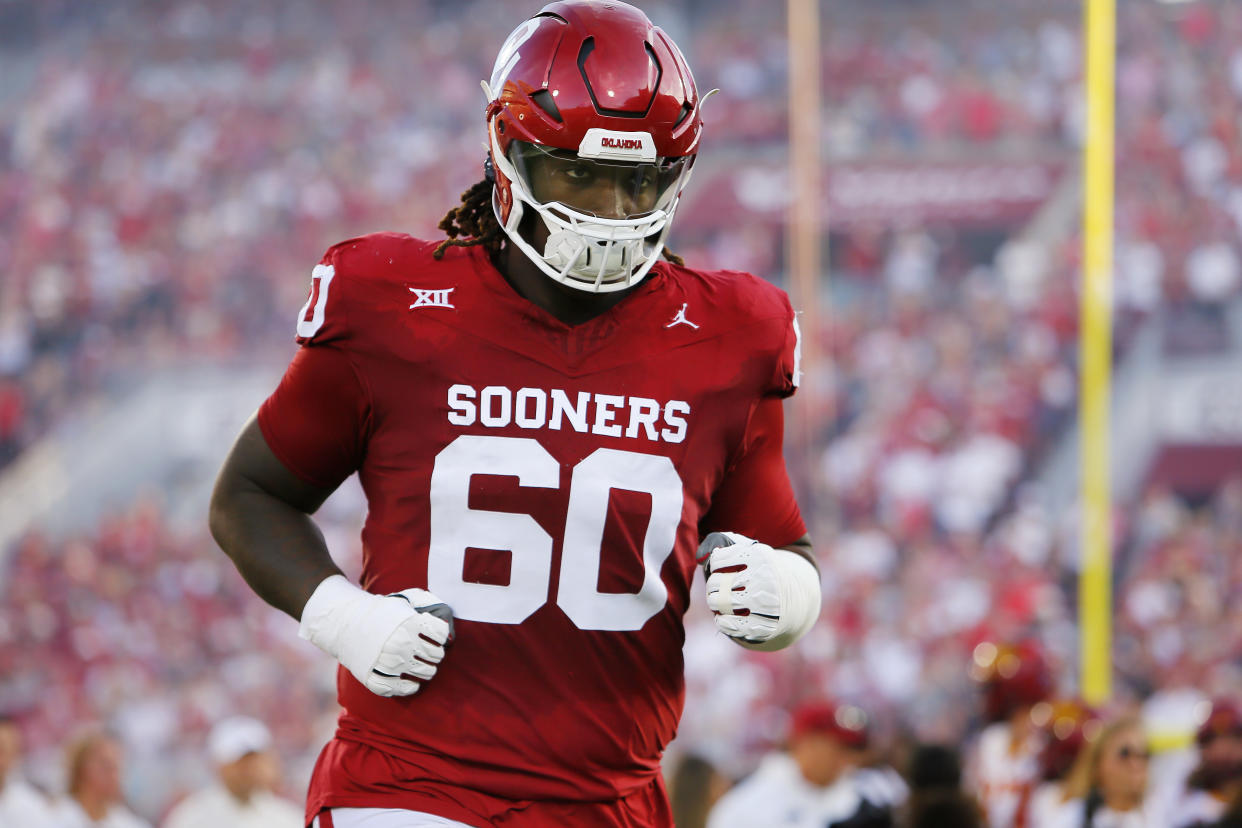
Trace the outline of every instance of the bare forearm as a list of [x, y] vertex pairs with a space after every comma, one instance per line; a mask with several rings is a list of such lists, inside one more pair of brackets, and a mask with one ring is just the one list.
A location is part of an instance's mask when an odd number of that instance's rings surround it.
[[341, 572], [331, 558], [322, 533], [309, 515], [257, 489], [252, 491], [225, 494], [217, 493], [212, 502], [209, 526], [218, 544], [233, 561], [239, 572], [255, 592], [271, 605], [298, 619], [308, 598], [322, 579]]
[[256, 417], [252, 417], [243, 428], [221, 470], [211, 500], [209, 519], [211, 533], [252, 589], [268, 603], [299, 620], [306, 602], [320, 582], [340, 571], [331, 558], [322, 533], [310, 517], [330, 494], [332, 489], [318, 488], [297, 478], [275, 457], [263, 438]]

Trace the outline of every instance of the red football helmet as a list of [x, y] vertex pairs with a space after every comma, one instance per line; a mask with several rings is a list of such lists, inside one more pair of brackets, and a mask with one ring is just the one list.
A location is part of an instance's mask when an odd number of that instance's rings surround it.
[[[495, 172], [493, 207], [506, 234], [542, 271], [560, 283], [588, 291], [607, 292], [627, 288], [643, 278], [659, 256], [682, 190], [688, 179], [701, 132], [700, 104], [693, 78], [677, 46], [638, 9], [616, 0], [552, 2], [512, 32], [499, 52], [490, 80], [484, 83], [490, 159]], [[527, 208], [535, 211], [549, 235], [541, 250], [518, 230]]]
[[1242, 709], [1230, 698], [1216, 698], [1196, 732], [1196, 741], [1199, 751], [1199, 762], [1188, 781], [1189, 786], [1203, 790], [1224, 792], [1242, 777]]
[[989, 642], [980, 643], [974, 650], [971, 676], [983, 685], [985, 697], [985, 716], [990, 721], [1007, 720], [1014, 712], [1047, 700], [1052, 694], [1053, 686], [1051, 670], [1040, 646], [1030, 640], [999, 645]]
[[1217, 698], [1213, 702], [1207, 717], [1201, 723], [1196, 733], [1196, 743], [1201, 749], [1218, 737], [1242, 738], [1242, 709], [1229, 698]]
[[1040, 702], [1033, 707], [1030, 714], [1033, 723], [1045, 732], [1046, 740], [1039, 758], [1042, 778], [1047, 781], [1060, 780], [1067, 774], [1083, 747], [1096, 739], [1103, 728], [1103, 723], [1097, 711], [1078, 699], [1065, 699], [1052, 702]]

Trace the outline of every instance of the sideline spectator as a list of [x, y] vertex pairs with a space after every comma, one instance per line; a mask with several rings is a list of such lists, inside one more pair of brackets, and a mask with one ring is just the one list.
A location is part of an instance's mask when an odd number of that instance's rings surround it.
[[51, 825], [50, 818], [51, 803], [32, 786], [17, 775], [16, 768], [21, 752], [21, 738], [17, 723], [10, 717], [0, 714], [0, 826], [20, 826], [24, 828], [44, 828]]
[[868, 742], [868, 715], [856, 706], [826, 702], [810, 702], [795, 710], [787, 751], [766, 755], [755, 772], [723, 796], [712, 811], [708, 823], [709, 828], [761, 825], [771, 828], [890, 828], [895, 824], [893, 810], [906, 799], [906, 786], [892, 769], [860, 768]]
[[1225, 815], [1216, 823], [1211, 828], [1242, 828], [1242, 789], [1240, 789], [1234, 799]]
[[1148, 772], [1151, 755], [1141, 721], [1136, 717], [1127, 716], [1110, 723], [1081, 755], [1065, 784], [1066, 800], [1062, 807], [1042, 822], [1034, 824], [1032, 828], [1165, 828], [1166, 823], [1155, 816], [1147, 803]]
[[1224, 817], [1232, 800], [1242, 793], [1242, 710], [1230, 699], [1220, 698], [1213, 702], [1210, 713], [1196, 733], [1200, 761], [1186, 783], [1187, 787], [1177, 808], [1175, 817], [1177, 826], [1207, 826]]
[[134, 815], [122, 804], [122, 753], [120, 744], [114, 737], [100, 730], [89, 730], [72, 741], [67, 750], [68, 795], [55, 810], [54, 828], [151, 828], [150, 824]]
[[1029, 640], [1014, 644], [996, 645], [986, 641], [977, 646], [973, 656], [972, 675], [980, 684], [984, 693], [985, 717], [990, 723], [981, 733], [970, 755], [969, 786], [977, 796], [991, 828], [1010, 828], [1022, 819], [1023, 795], [1039, 776], [1039, 756], [1044, 746], [1044, 736], [1030, 716], [1034, 707], [1047, 701], [1053, 690], [1052, 673], [1040, 647]]
[[173, 809], [164, 824], [164, 828], [215, 828], [222, 825], [231, 828], [301, 828], [303, 821], [301, 808], [273, 794], [279, 774], [276, 758], [271, 749], [271, 735], [264, 723], [252, 718], [239, 716], [223, 720], [213, 728], [208, 741], [208, 753], [218, 772], [219, 782], [190, 795]]
[[708, 816], [711, 809], [728, 788], [729, 782], [710, 761], [698, 755], [686, 754], [677, 761], [668, 780], [669, 797], [675, 825], [679, 828], [706, 828]]
[[1077, 759], [1083, 752], [1087, 743], [1098, 738], [1103, 727], [1099, 713], [1078, 699], [1065, 699], [1049, 704], [1041, 704], [1032, 709], [1031, 718], [1045, 733], [1045, 744], [1039, 756], [1039, 776], [1024, 794], [1029, 797], [1028, 822], [1032, 825], [1039, 825], [1053, 818], [1068, 798], [1065, 788], [1066, 781]]
[[947, 745], [927, 744], [918, 746], [912, 751], [907, 768], [907, 780], [910, 786], [910, 795], [899, 824], [905, 828], [978, 828], [983, 825], [981, 810], [977, 802], [962, 789], [962, 776], [960, 759], [957, 751]]

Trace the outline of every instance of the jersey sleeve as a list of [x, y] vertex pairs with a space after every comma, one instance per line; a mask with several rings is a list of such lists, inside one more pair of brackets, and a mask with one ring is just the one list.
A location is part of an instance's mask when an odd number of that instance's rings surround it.
[[258, 424], [267, 443], [279, 460], [300, 479], [320, 488], [334, 489], [361, 465], [370, 430], [371, 408], [366, 388], [351, 364], [348, 354], [337, 346], [302, 347], [295, 355], [278, 387], [259, 409]]
[[376, 325], [376, 309], [390, 310], [391, 298], [381, 298], [394, 282], [404, 282], [406, 274], [429, 260], [436, 243], [414, 239], [405, 234], [384, 232], [369, 234], [345, 240], [331, 247], [312, 270], [307, 301], [300, 309], [296, 321], [296, 341], [302, 345], [338, 344], [348, 350], [358, 347]]
[[351, 321], [349, 312], [348, 279], [343, 277], [345, 268], [344, 255], [348, 242], [344, 242], [329, 249], [312, 271], [308, 299], [299, 312], [296, 323], [296, 337], [299, 344], [304, 345], [334, 342], [340, 343], [349, 338]]
[[759, 394], [786, 398], [792, 396], [800, 386], [802, 349], [801, 334], [796, 313], [785, 291], [753, 274], [741, 271], [718, 271], [708, 275], [715, 279], [714, 290], [729, 297], [726, 304], [739, 325], [746, 325], [750, 331], [746, 347], [763, 361], [762, 373], [757, 377]]
[[789, 304], [787, 298], [782, 294], [787, 314], [782, 321], [783, 335], [777, 356], [775, 368], [771, 381], [770, 392], [782, 398], [792, 396], [798, 389], [801, 379], [801, 334], [797, 319], [796, 313]]
[[710, 509], [699, 525], [701, 537], [712, 531], [736, 532], [774, 546], [787, 545], [802, 537], [806, 531], [786, 469], [783, 453], [783, 410], [780, 396], [767, 396], [757, 403], [748, 422], [741, 449], [713, 496]]
[[370, 422], [369, 392], [355, 366], [350, 351], [356, 345], [350, 306], [356, 300], [350, 293], [349, 271], [358, 269], [359, 249], [370, 253], [374, 247], [366, 237], [346, 241], [330, 247], [312, 271], [308, 297], [296, 318], [296, 339], [300, 346], [277, 389], [260, 407], [257, 421], [268, 445], [284, 465], [298, 477], [315, 486], [333, 489], [361, 465]]

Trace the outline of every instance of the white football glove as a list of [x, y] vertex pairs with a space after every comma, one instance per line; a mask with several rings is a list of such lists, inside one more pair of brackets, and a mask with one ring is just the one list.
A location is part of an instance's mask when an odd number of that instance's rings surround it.
[[335, 658], [370, 691], [383, 697], [412, 695], [420, 689], [420, 683], [432, 679], [445, 653], [444, 646], [453, 639], [452, 610], [438, 598], [426, 590], [413, 588], [386, 595], [370, 594], [339, 575], [334, 575], [321, 582], [303, 608], [298, 636], [311, 642]]
[[765, 651], [779, 650], [794, 642], [812, 627], [819, 615], [821, 598], [819, 574], [807, 559], [789, 550], [777, 549], [739, 534], [713, 532], [706, 537], [699, 548], [698, 555], [707, 575], [707, 604], [715, 614], [715, 623], [720, 631], [744, 647]]

